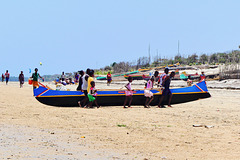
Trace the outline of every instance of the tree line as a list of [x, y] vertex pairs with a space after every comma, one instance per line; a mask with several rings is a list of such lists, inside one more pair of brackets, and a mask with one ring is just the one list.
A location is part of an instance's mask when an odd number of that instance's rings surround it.
[[111, 71], [114, 73], [119, 73], [126, 72], [139, 69], [140, 68], [144, 69], [145, 68], [163, 66], [179, 63], [182, 65], [191, 65], [189, 66], [195, 65], [210, 64], [208, 65], [225, 64], [236, 64], [240, 63], [240, 51], [238, 50], [234, 50], [230, 52], [215, 53], [208, 55], [209, 54], [204, 54], [198, 55], [195, 53], [186, 57], [183, 56], [179, 54], [172, 58], [162, 58], [157, 56], [153, 57], [153, 62], [150, 61], [150, 57], [140, 57], [134, 62], [121, 62], [117, 63], [115, 62], [110, 65], [100, 69], [100, 70], [105, 71]]

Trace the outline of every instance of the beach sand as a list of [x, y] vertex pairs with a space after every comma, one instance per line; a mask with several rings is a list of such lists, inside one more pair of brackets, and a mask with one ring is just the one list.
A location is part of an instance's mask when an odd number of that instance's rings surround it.
[[[240, 90], [210, 89], [211, 98], [175, 105], [171, 108], [163, 108], [159, 109], [154, 106], [150, 109], [146, 109], [141, 106], [134, 106], [128, 109], [123, 109], [122, 106], [110, 107], [102, 107], [99, 109], [85, 109], [76, 107], [70, 108], [54, 107], [41, 104], [33, 97], [32, 87], [25, 83], [23, 88], [19, 88], [18, 82], [8, 82], [10, 84], [0, 83], [0, 153], [0, 159], [138, 159], [142, 160], [163, 159], [239, 159], [240, 151]], [[96, 88], [105, 88], [107, 83], [97, 83]], [[110, 88], [121, 88], [122, 84], [112, 84]], [[199, 125], [203, 127], [193, 127], [193, 125]], [[75, 89], [78, 86], [70, 86]], [[140, 88], [139, 85], [134, 87]]]

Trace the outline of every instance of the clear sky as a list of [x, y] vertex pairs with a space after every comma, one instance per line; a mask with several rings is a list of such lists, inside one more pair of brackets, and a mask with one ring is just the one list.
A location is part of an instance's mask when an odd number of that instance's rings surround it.
[[150, 44], [151, 50], [151, 56], [156, 56], [158, 49], [158, 54], [162, 57], [172, 58], [178, 53], [178, 40], [180, 43], [180, 54], [185, 57], [193, 53], [197, 53], [199, 55], [204, 53], [209, 54], [217, 52], [231, 51], [238, 48], [240, 44], [240, 14], [239, 10], [240, 4], [240, 0], [203, 0], [199, 1], [189, 0], [84, 0], [6, 0], [0, 2], [0, 73], [4, 73], [7, 68], [12, 76], [17, 76], [22, 69], [27, 77], [30, 67], [33, 71], [37, 66], [41, 75], [60, 73], [63, 71], [68, 72], [72, 72], [88, 68], [100, 68], [115, 62], [128, 61], [132, 62], [143, 56], [148, 56], [148, 49]]

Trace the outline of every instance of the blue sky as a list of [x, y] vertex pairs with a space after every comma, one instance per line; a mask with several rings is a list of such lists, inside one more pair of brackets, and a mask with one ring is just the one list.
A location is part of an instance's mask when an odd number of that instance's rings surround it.
[[0, 73], [4, 73], [7, 68], [12, 76], [17, 76], [22, 69], [27, 77], [29, 74], [29, 68], [33, 69], [37, 66], [41, 75], [60, 73], [63, 71], [68, 72], [72, 72], [88, 68], [100, 68], [115, 62], [128, 61], [132, 62], [143, 56], [148, 56], [148, 47], [151, 46], [151, 57], [156, 56], [157, 52], [162, 57], [172, 58], [178, 53], [178, 40], [180, 43], [180, 54], [185, 57], [193, 53], [202, 54], [204, 53], [209, 54], [217, 52], [231, 51], [238, 48], [240, 44], [240, 15], [239, 11], [240, 1], [236, 0], [203, 0], [199, 1], [187, 0], [171, 0], [167, 1], [157, 0], [93, 0], [86, 1], [78, 0], [43, 0], [39, 1], [27, 0], [0, 1]]

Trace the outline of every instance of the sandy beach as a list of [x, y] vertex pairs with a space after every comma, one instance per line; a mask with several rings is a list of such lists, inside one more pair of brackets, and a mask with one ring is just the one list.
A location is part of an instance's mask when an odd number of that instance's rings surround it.
[[[239, 159], [240, 151], [240, 99], [240, 90], [215, 89], [210, 87], [211, 98], [175, 105], [171, 108], [157, 108], [153, 105], [150, 109], [146, 109], [141, 106], [134, 106], [128, 109], [123, 109], [122, 106], [112, 107], [102, 107], [98, 109], [85, 109], [76, 107], [70, 108], [54, 107], [41, 104], [33, 97], [32, 87], [25, 83], [23, 88], [19, 88], [18, 82], [8, 82], [10, 84], [0, 83], [0, 146], [0, 158], [3, 159], [106, 159], [138, 159], [142, 160], [173, 159]], [[105, 88], [107, 83], [97, 83], [96, 88]], [[112, 84], [110, 88], [119, 88], [123, 85], [121, 84]], [[216, 85], [219, 82], [208, 82], [211, 87], [211, 83]], [[133, 87], [140, 88], [140, 85], [134, 85], [133, 81]], [[72, 90], [78, 86], [71, 86]], [[200, 126], [195, 128], [193, 125]]]

